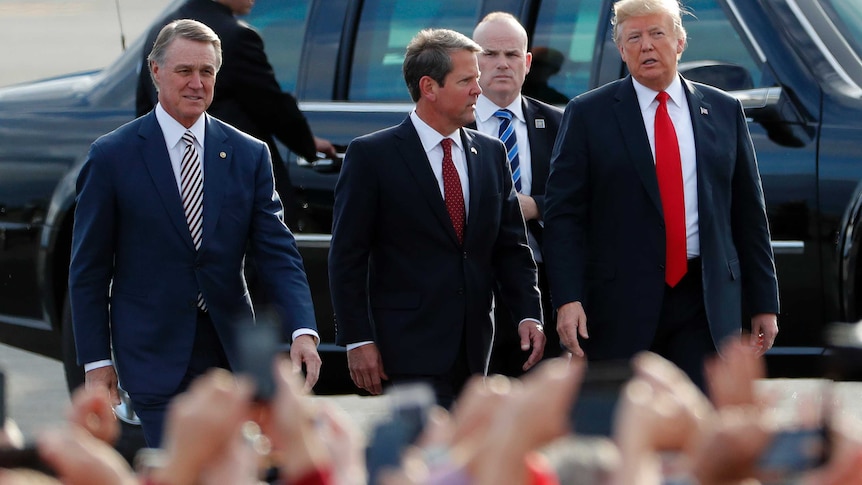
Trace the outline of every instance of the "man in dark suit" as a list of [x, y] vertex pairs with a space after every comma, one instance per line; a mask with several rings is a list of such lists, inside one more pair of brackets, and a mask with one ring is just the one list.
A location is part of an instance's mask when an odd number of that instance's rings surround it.
[[474, 106], [480, 91], [476, 53], [482, 49], [463, 34], [443, 29], [422, 30], [408, 45], [402, 72], [416, 108], [400, 125], [355, 139], [349, 146], [335, 192], [334, 219], [329, 264], [331, 292], [337, 321], [337, 344], [348, 346], [348, 364], [354, 384], [376, 395], [382, 391], [382, 379], [392, 382], [423, 381], [433, 385], [439, 403], [449, 407], [470, 374], [486, 372], [493, 331], [490, 315], [493, 291], [497, 284], [520, 325], [517, 332], [533, 347], [525, 365], [528, 369], [541, 358], [545, 340], [541, 327], [541, 306], [536, 273], [503, 144], [499, 140], [462, 127], [474, 120]]
[[[540, 245], [543, 233], [542, 222], [545, 186], [548, 174], [551, 154], [562, 116], [561, 109], [522, 95], [521, 90], [531, 66], [532, 55], [527, 50], [527, 33], [514, 16], [504, 12], [493, 12], [485, 17], [474, 29], [473, 40], [484, 49], [478, 56], [482, 92], [476, 103], [476, 121], [471, 127], [492, 136], [505, 138], [518, 199], [524, 218], [527, 222], [529, 244], [537, 263], [539, 283], [543, 299], [543, 321], [546, 338], [545, 357], [557, 357], [561, 352], [550, 302]], [[522, 374], [529, 342], [519, 341], [506, 300], [497, 297], [494, 317], [496, 330], [490, 368], [491, 372], [514, 376]]]
[[740, 102], [713, 87], [687, 81], [678, 74], [677, 62], [687, 44], [679, 4], [674, 0], [623, 0], [615, 3], [614, 38], [631, 75], [573, 99], [567, 106], [553, 155], [546, 193], [544, 254], [562, 342], [574, 353], [594, 360], [626, 358], [641, 350], [652, 350], [670, 359], [703, 387], [702, 363], [705, 356], [713, 353], [723, 339], [740, 333], [743, 297], [751, 317], [752, 343], [761, 353], [771, 348], [777, 335], [778, 291], [762, 189], [753, 147]]
[[312, 302], [300, 255], [282, 216], [282, 205], [273, 187], [271, 158], [265, 144], [206, 114], [221, 61], [220, 40], [210, 28], [193, 20], [177, 20], [160, 32], [150, 55], [152, 76], [159, 88], [159, 103], [154, 110], [95, 141], [79, 176], [70, 272], [70, 295], [78, 362], [85, 366], [87, 386], [104, 385], [117, 403], [117, 375], [130, 395], [149, 447], [160, 444], [165, 407], [170, 399], [210, 367], [232, 368], [238, 358], [233, 335], [235, 322], [254, 319], [242, 271], [245, 251], [249, 247], [263, 262], [260, 275], [273, 291], [272, 298], [286, 338], [293, 338], [290, 354], [295, 367], [307, 366], [306, 386], [316, 383], [321, 362], [316, 350], [317, 336]]
[[145, 44], [141, 70], [138, 81], [136, 107], [137, 117], [147, 113], [157, 104], [157, 93], [150, 76], [146, 57], [161, 27], [173, 20], [186, 18], [200, 21], [214, 30], [222, 42], [223, 54], [223, 65], [219, 72], [216, 93], [208, 113], [267, 143], [271, 153], [277, 189], [285, 205], [285, 219], [293, 229], [296, 222], [296, 206], [288, 171], [275, 143], [275, 137], [295, 153], [311, 161], [317, 159], [317, 151], [332, 157], [336, 155], [334, 146], [325, 139], [314, 137], [305, 117], [299, 109], [293, 96], [282, 91], [265, 53], [263, 41], [258, 33], [247, 24], [236, 19], [234, 15], [247, 15], [255, 3], [251, 0], [188, 0], [157, 23], [149, 33]]

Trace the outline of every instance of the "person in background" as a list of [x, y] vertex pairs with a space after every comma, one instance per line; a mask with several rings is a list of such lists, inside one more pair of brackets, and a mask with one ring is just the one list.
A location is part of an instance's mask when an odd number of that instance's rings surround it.
[[292, 230], [297, 227], [297, 210], [293, 189], [285, 162], [275, 143], [276, 138], [295, 153], [310, 161], [316, 160], [318, 151], [329, 157], [336, 157], [336, 150], [329, 141], [314, 136], [294, 97], [281, 89], [266, 55], [262, 38], [252, 27], [235, 17], [249, 14], [254, 5], [254, 0], [188, 0], [155, 24], [147, 36], [137, 88], [136, 103], [137, 117], [151, 111], [157, 102], [156, 87], [150, 77], [147, 56], [161, 28], [171, 21], [186, 18], [200, 21], [214, 30], [221, 40], [223, 52], [223, 64], [220, 70], [214, 99], [208, 110], [209, 114], [267, 143], [271, 153], [277, 189], [285, 207], [285, 219]]
[[416, 109], [399, 125], [352, 140], [336, 187], [329, 267], [331, 294], [336, 317], [336, 343], [346, 346], [351, 379], [357, 386], [373, 394], [381, 394], [384, 379], [393, 384], [420, 380], [431, 385], [441, 406], [449, 407], [471, 374], [485, 374], [494, 331], [490, 315], [495, 285], [515, 316], [521, 340], [532, 349], [523, 368], [528, 369], [541, 359], [545, 341], [541, 323], [542, 311], [534, 261], [527, 242], [525, 226], [502, 141], [463, 127], [474, 121], [474, 107], [480, 92], [477, 54], [482, 48], [460, 33], [444, 29], [421, 30], [408, 45], [402, 71]]
[[272, 164], [266, 144], [206, 114], [221, 63], [220, 41], [214, 31], [200, 22], [184, 19], [167, 24], [159, 34], [149, 57], [152, 76], [159, 89], [159, 102], [151, 112], [94, 141], [78, 179], [69, 281], [74, 334], [79, 364], [84, 365], [86, 386], [104, 386], [118, 404], [118, 374], [140, 419], [148, 446], [160, 446], [165, 409], [170, 399], [187, 388], [194, 378], [212, 367], [232, 368], [238, 357], [234, 336], [235, 323], [255, 319], [243, 272], [245, 251], [250, 247], [260, 261], [260, 278], [272, 289], [274, 306], [285, 340], [292, 341], [290, 355], [297, 372], [304, 364], [308, 388], [316, 383], [321, 363], [316, 347], [319, 341], [309, 287], [295, 240], [282, 219], [282, 205], [273, 186]]
[[777, 335], [778, 288], [762, 189], [754, 151], [741, 103], [721, 90], [684, 79], [677, 71], [677, 63], [686, 46], [686, 33], [681, 20], [682, 10], [677, 0], [621, 0], [614, 4], [614, 39], [631, 75], [574, 98], [568, 103], [554, 151], [546, 192], [544, 254], [561, 342], [570, 350], [591, 360], [626, 359], [643, 350], [652, 350], [679, 366], [702, 388], [704, 358], [715, 353], [718, 343], [741, 332], [744, 298], [750, 319], [753, 345], [762, 353], [771, 348]]
[[[482, 93], [476, 103], [476, 122], [470, 126], [486, 134], [504, 139], [518, 199], [527, 227], [529, 244], [537, 263], [539, 284], [543, 299], [543, 321], [546, 338], [544, 357], [557, 357], [562, 352], [556, 331], [541, 251], [542, 219], [545, 186], [549, 169], [551, 153], [562, 116], [561, 109], [522, 95], [521, 91], [526, 75], [530, 70], [532, 55], [527, 50], [527, 33], [515, 17], [508, 13], [494, 12], [486, 16], [474, 29], [473, 40], [484, 49], [478, 55]], [[529, 342], [521, 340], [516, 332], [512, 331], [516, 327], [506, 301], [498, 296], [495, 300], [495, 342], [489, 371], [517, 377], [525, 370], [523, 366]]]

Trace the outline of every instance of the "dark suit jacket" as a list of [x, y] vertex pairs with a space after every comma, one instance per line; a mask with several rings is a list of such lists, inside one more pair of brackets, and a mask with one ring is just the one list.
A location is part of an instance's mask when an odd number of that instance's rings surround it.
[[331, 292], [337, 323], [337, 344], [344, 345], [373, 339], [379, 347], [386, 372], [405, 374], [438, 375], [450, 369], [464, 335], [470, 372], [484, 372], [492, 339], [492, 325], [489, 315], [495, 278], [500, 282], [505, 297], [519, 319], [542, 315], [536, 280], [536, 268], [526, 242], [525, 228], [501, 141], [468, 129], [460, 130], [467, 158], [470, 198], [463, 246], [458, 242], [436, 180], [412, 122], [408, 118], [400, 125], [355, 139], [349, 146], [335, 192], [334, 219], [329, 264]]
[[272, 288], [279, 288], [272, 297], [287, 340], [296, 328], [315, 328], [313, 307], [299, 252], [281, 217], [282, 206], [273, 189], [270, 157], [266, 145], [211, 117], [207, 117], [204, 156], [204, 197], [202, 246], [195, 251], [162, 132], [153, 111], [96, 140], [79, 176], [70, 272], [70, 296], [79, 364], [111, 358], [112, 344], [118, 373], [124, 388], [131, 393], [169, 394], [177, 388], [191, 356], [197, 317], [196, 300], [199, 289], [206, 300], [211, 318], [230, 362], [236, 362], [231, 329], [237, 320], [253, 318], [242, 269], [247, 247], [268, 264], [260, 265], [261, 278]]
[[184, 18], [197, 20], [212, 28], [221, 40], [223, 53], [223, 65], [218, 73], [213, 103], [208, 110], [210, 114], [267, 143], [274, 159], [277, 164], [282, 162], [273, 139], [273, 135], [294, 152], [310, 160], [316, 159], [316, 150], [311, 130], [295, 99], [290, 94], [282, 92], [264, 50], [264, 44], [259, 34], [248, 25], [236, 19], [229, 8], [212, 0], [189, 0], [157, 23], [149, 33], [144, 47], [142, 67], [138, 83], [136, 108], [138, 117], [149, 112], [157, 102], [157, 94], [151, 79], [146, 59], [161, 28], [171, 21]]
[[[572, 301], [583, 302], [590, 336], [582, 345], [591, 358], [623, 358], [650, 347], [658, 321], [664, 292], [665, 236], [660, 198], [653, 158], [631, 77], [627, 77], [572, 99], [566, 109], [561, 130], [556, 143], [546, 193], [544, 254], [555, 308]], [[715, 344], [740, 332], [743, 296], [751, 313], [778, 313], [778, 292], [763, 195], [753, 147], [740, 102], [720, 90], [683, 80], [693, 126], [696, 151], [700, 245], [706, 315]]]
[[[526, 96], [522, 96], [522, 104], [526, 121], [530, 150], [532, 176], [531, 187], [531, 197], [535, 200], [540, 214], [544, 214], [544, 198], [546, 182], [548, 177], [551, 155], [562, 117], [563, 112], [560, 108]], [[527, 222], [530, 230], [541, 244], [543, 229], [537, 220]], [[473, 123], [467, 127], [475, 129], [477, 124]]]

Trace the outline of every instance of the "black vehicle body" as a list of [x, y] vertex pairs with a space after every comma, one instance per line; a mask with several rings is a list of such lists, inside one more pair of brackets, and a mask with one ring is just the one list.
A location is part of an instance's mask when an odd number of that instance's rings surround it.
[[[685, 18], [690, 44], [680, 67], [687, 77], [718, 85], [736, 94], [746, 108], [766, 196], [781, 293], [780, 334], [769, 359], [773, 374], [799, 375], [817, 372], [812, 358], [823, 354], [823, 330], [827, 322], [859, 320], [862, 315], [862, 297], [859, 220], [862, 216], [862, 28], [860, 0], [686, 0], [698, 18]], [[449, 27], [470, 35], [473, 25], [488, 12], [505, 9], [521, 19], [531, 36], [531, 46], [559, 44], [565, 58], [555, 87], [570, 97], [625, 75], [625, 69], [610, 34], [611, 0], [479, 0], [414, 2], [403, 0], [259, 0], [248, 21], [262, 32], [279, 81], [296, 95], [316, 135], [332, 140], [342, 151], [354, 137], [399, 123], [413, 109], [399, 72], [405, 44], [422, 27]], [[78, 74], [0, 89], [0, 342], [73, 363], [66, 293], [76, 177], [92, 140], [133, 118], [135, 85], [143, 41], [139, 38], [116, 62], [103, 71]], [[334, 345], [334, 316], [330, 305], [326, 266], [334, 186], [341, 160], [306, 161], [291, 154], [287, 161], [301, 206], [300, 230], [296, 233], [312, 290], [322, 341], [320, 349], [324, 363], [318, 392], [351, 392], [343, 349]]]

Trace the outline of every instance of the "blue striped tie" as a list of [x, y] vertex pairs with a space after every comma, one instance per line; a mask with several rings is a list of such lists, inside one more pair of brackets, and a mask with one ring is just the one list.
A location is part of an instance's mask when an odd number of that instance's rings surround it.
[[[202, 168], [199, 154], [194, 144], [195, 138], [191, 131], [187, 130], [181, 138], [185, 143], [181, 165], [181, 195], [184, 209], [195, 249], [199, 250], [202, 238], [203, 182]], [[203, 311], [207, 311], [207, 306], [202, 293], [198, 292], [197, 307]]]
[[499, 133], [499, 137], [505, 145], [507, 150], [507, 154], [512, 174], [515, 189], [519, 192], [521, 191], [520, 169], [517, 138], [512, 122], [513, 116], [512, 112], [507, 109], [502, 109], [495, 112], [494, 116], [500, 119]]

